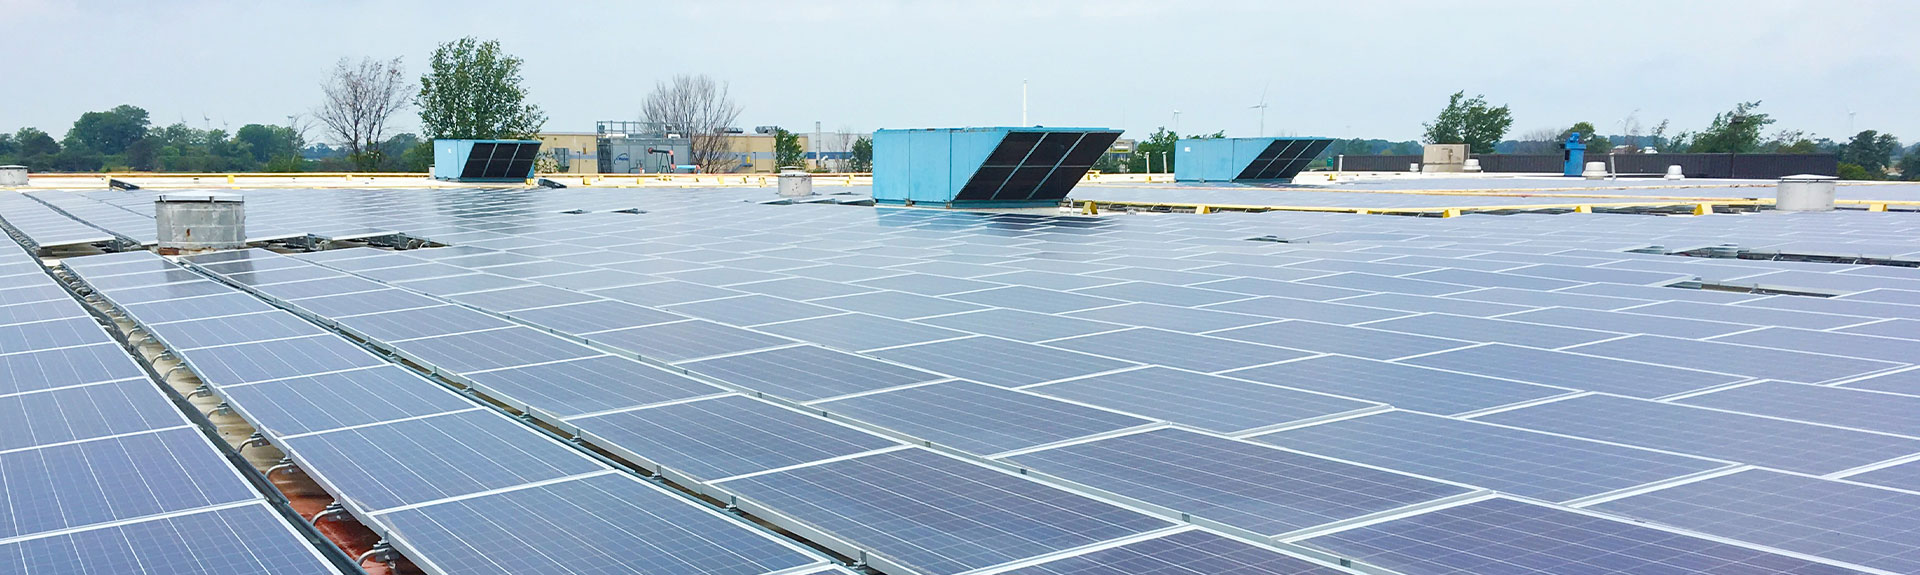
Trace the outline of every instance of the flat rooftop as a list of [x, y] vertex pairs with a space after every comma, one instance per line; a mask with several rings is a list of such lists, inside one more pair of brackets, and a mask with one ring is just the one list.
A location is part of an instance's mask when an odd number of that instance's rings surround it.
[[[1920, 212], [1916, 185], [1842, 185], [1840, 211], [1773, 212], [1770, 182], [1467, 177], [1367, 179], [1282, 187], [1094, 182], [1074, 189], [1074, 208], [995, 213], [866, 206], [864, 181], [815, 181], [817, 197], [791, 202], [755, 182], [564, 180], [567, 189], [407, 185], [405, 181], [257, 182], [129, 180], [148, 189], [123, 190], [77, 179], [0, 193], [0, 221], [55, 274], [14, 247], [0, 267], [0, 329], [38, 335], [79, 300], [139, 328], [365, 525], [426, 572], [846, 573], [846, 563], [887, 574], [1426, 573], [1920, 573]], [[153, 254], [152, 195], [179, 188], [244, 193], [251, 249], [169, 258]], [[0, 532], [0, 559], [49, 539], [160, 520], [134, 509], [36, 532]], [[74, 432], [85, 437], [0, 445], [0, 458], [190, 427], [171, 421]], [[114, 371], [48, 390], [0, 387], [5, 401], [156, 380]], [[240, 497], [173, 502], [166, 515], [271, 503]], [[59, 402], [47, 421], [106, 421], [93, 403]], [[71, 350], [25, 334], [0, 360]], [[36, 497], [10, 478], [52, 472], [0, 462], [9, 480], [0, 502]], [[60, 362], [7, 362], [16, 382], [48, 377]]]

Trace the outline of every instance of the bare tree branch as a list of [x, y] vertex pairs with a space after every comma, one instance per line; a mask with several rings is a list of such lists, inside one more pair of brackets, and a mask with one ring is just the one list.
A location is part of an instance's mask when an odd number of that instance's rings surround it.
[[730, 172], [738, 163], [738, 159], [731, 151], [725, 129], [731, 127], [741, 110], [729, 97], [727, 85], [704, 75], [689, 75], [681, 74], [669, 81], [659, 83], [645, 101], [643, 108], [644, 119], [661, 127], [670, 133], [680, 134], [690, 140], [690, 161], [704, 172]]
[[384, 141], [387, 124], [393, 115], [406, 107], [413, 88], [405, 76], [401, 59], [397, 57], [387, 62], [365, 57], [357, 66], [351, 65], [349, 59], [341, 58], [330, 78], [323, 86], [325, 99], [312, 115], [326, 127], [327, 134], [333, 142], [346, 148], [351, 159], [363, 169], [377, 169], [380, 163], [380, 143]]

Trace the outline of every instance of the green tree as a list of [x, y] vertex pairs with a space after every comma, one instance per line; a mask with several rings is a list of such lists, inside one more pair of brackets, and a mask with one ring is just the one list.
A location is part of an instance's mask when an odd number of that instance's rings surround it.
[[420, 91], [414, 102], [420, 109], [423, 130], [429, 139], [522, 139], [535, 137], [547, 118], [537, 106], [526, 102], [528, 94], [521, 75], [522, 60], [503, 52], [497, 40], [479, 41], [471, 36], [439, 45], [431, 57], [431, 71], [421, 78]]
[[18, 144], [13, 135], [5, 133], [0, 133], [0, 163], [11, 163], [12, 158], [14, 158], [18, 151]]
[[1884, 172], [1875, 171], [1859, 165], [1842, 161], [1838, 165], [1837, 175], [1840, 179], [1847, 180], [1878, 180], [1885, 179]]
[[405, 151], [400, 157], [399, 170], [407, 172], [427, 172], [434, 163], [434, 151], [431, 142], [423, 141]]
[[789, 167], [805, 169], [805, 152], [797, 135], [782, 128], [776, 128], [774, 134], [775, 169], [779, 169]]
[[58, 154], [61, 150], [60, 144], [44, 131], [29, 127], [22, 127], [15, 133], [14, 139], [18, 148], [18, 158], [24, 159]]
[[1776, 122], [1766, 114], [1754, 112], [1760, 101], [1738, 103], [1734, 110], [1717, 115], [1707, 129], [1697, 133], [1681, 133], [1675, 137], [1675, 142], [1669, 146], [1688, 153], [1751, 153], [1761, 148], [1762, 134], [1766, 127]]
[[[1181, 136], [1160, 126], [1147, 140], [1136, 142], [1134, 150], [1127, 161], [1128, 171], [1132, 173], [1147, 173], [1150, 166], [1152, 173], [1171, 173], [1177, 163], [1175, 149]], [[1213, 133], [1192, 137], [1192, 139], [1210, 139], [1225, 138], [1224, 130]]]
[[1472, 154], [1493, 154], [1495, 145], [1501, 141], [1512, 124], [1509, 106], [1490, 107], [1481, 94], [1467, 99], [1462, 90], [1450, 96], [1449, 102], [1433, 123], [1425, 124], [1425, 142], [1432, 144], [1468, 144]]
[[1911, 181], [1920, 180], [1920, 147], [1916, 147], [1903, 155], [1897, 165], [1899, 171], [1902, 179]]
[[289, 127], [255, 124], [247, 124], [234, 133], [234, 140], [243, 145], [242, 148], [254, 162], [263, 164], [280, 157], [296, 156], [304, 143], [296, 132]]
[[121, 105], [107, 111], [83, 113], [68, 133], [69, 140], [76, 140], [90, 150], [103, 154], [119, 154], [147, 135], [149, 124], [148, 113], [143, 109], [129, 105]]
[[1574, 132], [1582, 135], [1582, 142], [1586, 144], [1588, 152], [1599, 153], [1605, 153], [1613, 149], [1613, 145], [1609, 138], [1598, 135], [1595, 126], [1588, 122], [1583, 121], [1575, 124], [1569, 128], [1560, 132], [1555, 139], [1554, 143], [1564, 143]]
[[1902, 149], [1897, 138], [1890, 134], [1881, 134], [1874, 130], [1866, 130], [1860, 132], [1851, 138], [1840, 151], [1840, 161], [1857, 165], [1868, 171], [1875, 172], [1883, 172], [1892, 164], [1894, 156]]
[[863, 136], [855, 140], [851, 147], [847, 169], [851, 172], [860, 173], [871, 173], [873, 166], [873, 143], [871, 138]]

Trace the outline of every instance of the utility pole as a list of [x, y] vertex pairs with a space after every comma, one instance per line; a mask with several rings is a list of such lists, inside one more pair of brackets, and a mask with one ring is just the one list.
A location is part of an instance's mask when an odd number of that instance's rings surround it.
[[1024, 127], [1029, 126], [1028, 119], [1028, 80], [1023, 79], [1022, 83], [1021, 102], [1021, 119], [1020, 126]]
[[1179, 132], [1179, 118], [1181, 113], [1178, 109], [1174, 109], [1172, 113], [1174, 128], [1173, 132], [1177, 135]]

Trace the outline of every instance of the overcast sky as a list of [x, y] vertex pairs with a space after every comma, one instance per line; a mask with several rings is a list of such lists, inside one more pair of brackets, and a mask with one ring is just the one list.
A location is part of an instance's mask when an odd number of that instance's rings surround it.
[[[1854, 125], [1920, 141], [1920, 3], [1910, 0], [1558, 1], [1444, 2], [1382, 1], [1260, 2], [1153, 1], [753, 2], [567, 2], [177, 1], [0, 0], [0, 46], [8, 79], [0, 89], [0, 131], [36, 125], [60, 137], [80, 113], [126, 103], [149, 109], [155, 122], [235, 127], [248, 123], [280, 123], [317, 105], [324, 75], [340, 57], [401, 57], [416, 77], [437, 43], [466, 35], [498, 39], [525, 62], [525, 78], [535, 101], [549, 113], [548, 131], [592, 131], [595, 119], [636, 119], [646, 90], [675, 73], [705, 73], [727, 82], [742, 109], [741, 127], [775, 124], [808, 131], [817, 120], [828, 130], [1019, 124], [1021, 79], [1029, 79], [1031, 124], [1118, 127], [1134, 137], [1178, 119], [1180, 131], [1258, 135], [1260, 95], [1266, 91], [1266, 134], [1414, 139], [1454, 90], [1512, 106], [1515, 123], [1509, 137], [1588, 120], [1612, 134], [1631, 113], [1648, 126], [1670, 118], [1676, 131], [1699, 128], [1740, 100], [1756, 100], [1785, 127], [1839, 139]], [[410, 109], [398, 122], [410, 130], [419, 120]]]

